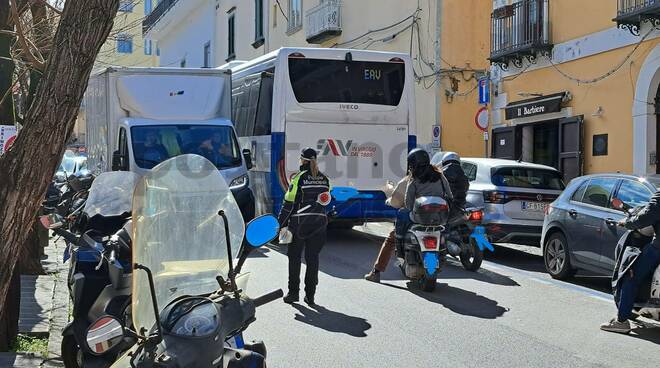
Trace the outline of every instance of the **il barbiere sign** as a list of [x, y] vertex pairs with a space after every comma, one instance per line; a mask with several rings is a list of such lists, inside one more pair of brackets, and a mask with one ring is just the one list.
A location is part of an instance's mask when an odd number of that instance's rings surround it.
[[561, 110], [561, 103], [565, 93], [559, 93], [557, 94], [549, 95], [527, 100], [519, 101], [508, 104], [505, 109], [505, 115], [507, 120], [529, 117], [544, 114], [560, 112]]

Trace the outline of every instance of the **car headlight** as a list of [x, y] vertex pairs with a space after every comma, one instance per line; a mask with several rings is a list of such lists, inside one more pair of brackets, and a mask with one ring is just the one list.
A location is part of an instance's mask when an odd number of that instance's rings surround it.
[[247, 185], [248, 183], [248, 177], [247, 175], [243, 175], [241, 176], [236, 178], [231, 181], [230, 185], [230, 189], [235, 189], [243, 187]]

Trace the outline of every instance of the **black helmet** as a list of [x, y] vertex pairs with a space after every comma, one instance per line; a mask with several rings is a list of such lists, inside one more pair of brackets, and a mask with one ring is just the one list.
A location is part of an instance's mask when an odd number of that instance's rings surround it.
[[415, 169], [424, 167], [430, 165], [430, 157], [428, 153], [424, 150], [420, 148], [415, 148], [408, 153], [407, 160], [407, 166], [414, 171]]
[[302, 149], [300, 158], [304, 160], [314, 160], [317, 158], [317, 154], [316, 150], [310, 147], [309, 147]]

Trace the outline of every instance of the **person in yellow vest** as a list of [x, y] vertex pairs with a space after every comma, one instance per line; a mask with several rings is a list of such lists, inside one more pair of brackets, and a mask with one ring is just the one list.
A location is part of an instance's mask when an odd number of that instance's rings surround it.
[[304, 301], [311, 306], [315, 305], [315, 295], [318, 282], [319, 254], [326, 241], [326, 230], [328, 221], [325, 208], [329, 201], [330, 182], [326, 176], [319, 171], [317, 163], [317, 152], [312, 148], [304, 148], [300, 157], [301, 162], [300, 171], [293, 179], [284, 197], [284, 201], [278, 219], [284, 231], [289, 231], [294, 235], [287, 252], [289, 263], [288, 292], [283, 301], [290, 304], [299, 301], [301, 258], [304, 250], [306, 263], [305, 284], [305, 296]]

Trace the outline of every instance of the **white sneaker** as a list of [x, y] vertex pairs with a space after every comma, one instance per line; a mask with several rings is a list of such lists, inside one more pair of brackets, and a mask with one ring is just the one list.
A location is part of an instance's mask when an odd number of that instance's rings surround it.
[[601, 324], [600, 329], [606, 331], [626, 334], [631, 331], [630, 322], [627, 320], [623, 322], [619, 322], [617, 318], [614, 318], [608, 323]]

